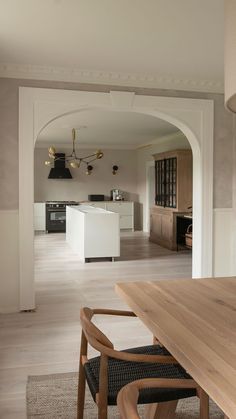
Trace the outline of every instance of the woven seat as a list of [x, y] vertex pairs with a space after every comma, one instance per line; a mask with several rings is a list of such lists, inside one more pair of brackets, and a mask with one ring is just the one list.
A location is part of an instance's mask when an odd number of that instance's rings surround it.
[[[203, 394], [201, 389], [164, 347], [154, 338], [154, 344], [152, 345], [129, 349], [122, 351], [115, 350], [111, 341], [98, 328], [92, 321], [92, 317], [97, 314], [135, 317], [134, 313], [129, 311], [125, 311], [101, 309], [91, 309], [86, 307], [81, 309], [80, 317], [82, 328], [79, 377], [78, 390], [78, 400], [77, 419], [83, 419], [84, 412], [85, 392], [85, 383], [87, 382], [93, 398], [98, 407], [98, 419], [107, 419], [107, 405], [117, 405], [117, 397], [127, 385], [147, 379], [151, 379], [159, 380], [160, 386], [155, 388], [141, 387], [136, 402], [144, 404], [151, 403], [158, 403], [158, 410], [164, 409], [164, 412], [168, 412], [169, 419], [173, 417], [178, 400], [196, 395]], [[100, 356], [90, 359], [87, 358], [88, 348], [88, 343], [101, 354]], [[201, 416], [201, 419], [208, 419], [208, 398], [205, 404], [206, 408]]]
[[[117, 395], [121, 388], [132, 381], [145, 378], [192, 379], [179, 364], [144, 363], [125, 361], [112, 358], [108, 358], [108, 405], [116, 405]], [[138, 403], [142, 404], [168, 401], [195, 396], [196, 394], [196, 389], [155, 389], [145, 389], [140, 392]], [[99, 391], [99, 383], [100, 357], [96, 357], [91, 359], [84, 365], [87, 382], [94, 400], [96, 402], [96, 395]], [[156, 355], [169, 355], [165, 348], [163, 348], [158, 345], [151, 345], [142, 347], [129, 349], [121, 352], [126, 352], [139, 354]]]

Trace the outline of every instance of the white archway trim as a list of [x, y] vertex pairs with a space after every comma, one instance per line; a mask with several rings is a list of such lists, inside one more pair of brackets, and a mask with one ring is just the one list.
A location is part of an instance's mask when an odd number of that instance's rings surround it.
[[19, 216], [20, 278], [20, 310], [34, 308], [35, 304], [34, 295], [33, 225], [34, 175], [33, 169], [34, 155], [34, 144], [40, 130], [52, 120], [65, 113], [72, 112], [81, 112], [85, 109], [91, 108], [142, 113], [163, 119], [177, 126], [185, 135], [188, 139], [192, 148], [193, 156], [193, 202], [194, 224], [193, 249], [193, 277], [205, 277], [212, 276], [213, 270], [212, 250], [213, 188], [213, 101], [207, 100], [148, 96], [136, 95], [132, 92], [116, 92], [104, 93], [50, 89], [28, 88], [19, 88]]

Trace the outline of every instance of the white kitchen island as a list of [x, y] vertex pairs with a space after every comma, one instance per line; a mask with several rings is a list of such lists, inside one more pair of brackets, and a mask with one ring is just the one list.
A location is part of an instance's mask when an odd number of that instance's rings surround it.
[[99, 208], [95, 208], [88, 205], [80, 205], [78, 206], [66, 206], [66, 240], [74, 252], [78, 253], [79, 259], [85, 262], [91, 258], [98, 258], [109, 257], [113, 259], [120, 256], [120, 237], [119, 214]]

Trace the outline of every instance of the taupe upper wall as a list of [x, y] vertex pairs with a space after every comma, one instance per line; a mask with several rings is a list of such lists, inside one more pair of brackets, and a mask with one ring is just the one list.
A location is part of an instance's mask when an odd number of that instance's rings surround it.
[[[36, 148], [34, 154], [35, 158], [34, 163], [35, 172], [34, 179], [34, 190], [35, 202], [43, 202], [49, 200], [70, 200], [79, 201], [88, 200], [88, 194], [103, 194], [109, 198], [111, 189], [120, 189], [125, 192], [125, 200], [138, 201], [137, 190], [137, 164], [136, 153], [132, 150], [115, 150], [103, 149], [104, 154], [103, 158], [92, 163], [93, 169], [91, 175], [85, 175], [86, 167], [82, 165], [79, 169], [70, 168], [73, 179], [48, 179], [50, 168], [44, 164], [44, 160], [48, 160], [48, 150], [45, 148]], [[81, 149], [79, 155], [86, 155], [91, 154], [92, 150]], [[118, 165], [118, 170], [116, 175], [111, 174], [113, 165]], [[60, 152], [70, 153], [71, 149], [60, 149]]]
[[214, 208], [225, 207], [223, 208], [232, 207], [233, 176], [234, 158], [234, 136], [233, 115], [226, 111], [224, 107], [224, 97], [220, 94], [216, 94], [192, 92], [129, 87], [126, 87], [75, 83], [12, 79], [0, 78], [0, 139], [1, 143], [0, 164], [0, 209], [17, 209], [19, 198], [18, 175], [18, 86], [90, 91], [107, 92], [112, 90], [123, 91], [131, 91], [137, 94], [156, 96], [181, 97], [192, 98], [213, 99], [215, 104], [214, 150]]

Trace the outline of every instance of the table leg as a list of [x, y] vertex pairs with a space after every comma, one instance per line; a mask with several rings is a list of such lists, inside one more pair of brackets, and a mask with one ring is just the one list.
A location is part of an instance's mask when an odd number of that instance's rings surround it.
[[147, 407], [145, 414], [145, 419], [174, 419], [175, 417], [175, 413], [178, 402], [178, 400], [174, 401], [166, 402], [164, 402], [156, 404], [152, 404]]

